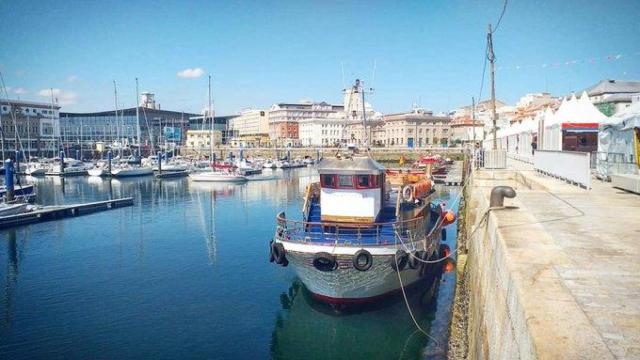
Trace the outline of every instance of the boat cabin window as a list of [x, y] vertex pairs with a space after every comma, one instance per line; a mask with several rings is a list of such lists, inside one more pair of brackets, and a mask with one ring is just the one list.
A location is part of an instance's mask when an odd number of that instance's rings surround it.
[[357, 188], [370, 188], [371, 186], [371, 180], [369, 175], [357, 175]]
[[338, 184], [340, 188], [353, 188], [353, 177], [350, 175], [338, 175]]
[[324, 174], [322, 175], [321, 176], [321, 187], [328, 188], [335, 188], [336, 186], [335, 177], [334, 175], [330, 175]]
[[336, 175], [324, 174], [320, 176], [321, 187], [326, 188], [333, 188], [350, 189], [354, 188], [359, 189], [369, 189], [380, 188], [381, 184], [381, 175]]

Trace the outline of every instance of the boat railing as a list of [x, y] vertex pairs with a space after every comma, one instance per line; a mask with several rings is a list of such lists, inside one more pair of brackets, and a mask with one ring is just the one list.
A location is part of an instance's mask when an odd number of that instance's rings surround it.
[[303, 219], [307, 219], [309, 215], [310, 208], [312, 204], [314, 198], [319, 196], [320, 190], [319, 183], [313, 183], [308, 185], [305, 189], [304, 197], [304, 201], [302, 209]]
[[275, 238], [284, 241], [306, 243], [347, 246], [378, 245], [391, 245], [401, 241], [405, 243], [411, 243], [433, 236], [435, 232], [429, 231], [438, 224], [439, 220], [435, 222], [434, 226], [425, 226], [430, 217], [419, 217], [408, 220], [376, 223], [349, 223], [327, 222], [312, 222], [287, 219], [283, 211], [276, 216], [277, 224]]

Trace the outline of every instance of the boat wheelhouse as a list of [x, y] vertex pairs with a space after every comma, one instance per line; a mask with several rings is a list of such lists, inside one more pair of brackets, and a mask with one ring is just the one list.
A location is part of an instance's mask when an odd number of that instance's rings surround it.
[[[318, 172], [320, 176], [320, 220], [326, 222], [361, 223], [375, 223], [381, 211], [384, 192], [384, 167], [369, 157], [354, 157], [349, 159], [336, 158], [324, 159], [318, 165]], [[316, 219], [308, 219], [311, 221]]]

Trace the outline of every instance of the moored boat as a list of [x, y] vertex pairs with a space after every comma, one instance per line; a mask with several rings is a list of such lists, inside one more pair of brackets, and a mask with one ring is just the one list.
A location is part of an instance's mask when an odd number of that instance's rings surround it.
[[333, 158], [324, 158], [316, 165], [321, 182], [310, 185], [305, 192], [302, 220], [288, 219], [283, 212], [277, 215], [276, 231], [270, 246], [270, 260], [283, 266], [291, 265], [301, 280], [316, 299], [336, 305], [372, 302], [398, 291], [401, 286], [410, 286], [434, 271], [435, 267], [426, 262], [440, 257], [440, 240], [442, 227], [456, 219], [452, 213], [445, 211], [442, 206], [431, 201], [434, 183], [425, 175], [408, 176], [394, 179], [394, 184], [387, 181], [386, 169], [370, 157], [359, 155], [355, 149], [351, 149], [351, 153]]
[[153, 168], [149, 167], [139, 166], [124, 166], [120, 167], [116, 167], [111, 170], [111, 175], [115, 177], [127, 177], [142, 176], [146, 176], [153, 175]]

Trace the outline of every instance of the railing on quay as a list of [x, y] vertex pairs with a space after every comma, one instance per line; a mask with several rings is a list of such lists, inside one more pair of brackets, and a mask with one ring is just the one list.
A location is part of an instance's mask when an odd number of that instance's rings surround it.
[[[304, 243], [331, 244], [343, 246], [382, 245], [396, 244], [400, 239], [404, 244], [422, 240], [427, 236], [431, 237], [436, 235], [436, 232], [428, 233], [430, 229], [426, 226], [429, 221], [429, 217], [419, 217], [408, 220], [382, 223], [352, 224], [332, 222], [310, 222], [287, 219], [283, 211], [276, 216], [277, 224], [275, 238], [279, 240]], [[441, 220], [440, 215], [432, 228], [436, 227]]]
[[546, 150], [536, 150], [534, 157], [534, 169], [539, 172], [546, 174], [589, 189], [591, 188], [591, 170], [590, 153], [586, 152]]
[[505, 169], [507, 156], [506, 150], [499, 149], [493, 150], [480, 148], [474, 150], [472, 159], [473, 163], [473, 167], [476, 169], [480, 168], [491, 169]]

